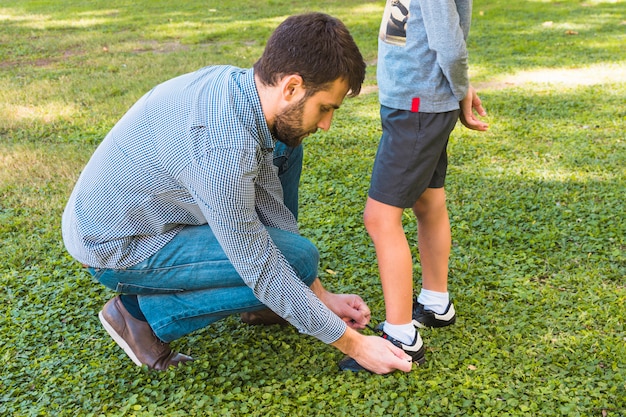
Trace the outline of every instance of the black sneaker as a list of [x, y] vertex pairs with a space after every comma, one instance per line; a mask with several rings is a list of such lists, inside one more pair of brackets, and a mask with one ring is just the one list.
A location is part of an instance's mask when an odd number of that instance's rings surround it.
[[[388, 335], [383, 331], [378, 328], [382, 326], [377, 326], [376, 331], [380, 331], [382, 337], [398, 347], [402, 348], [412, 358], [412, 362], [421, 365], [425, 363], [425, 359], [424, 355], [425, 349], [420, 335], [417, 330], [415, 338], [411, 345], [406, 345]], [[360, 371], [370, 371], [363, 367], [355, 360], [349, 356], [345, 356], [339, 363], [340, 370], [345, 371], [359, 372]]]
[[456, 320], [456, 316], [454, 306], [450, 301], [445, 312], [442, 314], [438, 314], [430, 310], [425, 309], [424, 306], [415, 299], [412, 317], [413, 325], [419, 328], [430, 328], [428, 327], [438, 328], [448, 326], [454, 324]]

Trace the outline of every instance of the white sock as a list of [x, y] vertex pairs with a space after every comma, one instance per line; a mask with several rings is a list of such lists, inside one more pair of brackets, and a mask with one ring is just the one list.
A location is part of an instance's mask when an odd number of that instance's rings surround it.
[[395, 339], [406, 345], [412, 345], [415, 339], [416, 335], [416, 330], [412, 323], [412, 322], [402, 325], [396, 325], [385, 322], [383, 326], [383, 331], [390, 336]]
[[426, 310], [430, 310], [438, 314], [444, 314], [450, 302], [449, 293], [447, 292], [438, 292], [425, 289], [422, 288], [417, 301], [423, 305]]

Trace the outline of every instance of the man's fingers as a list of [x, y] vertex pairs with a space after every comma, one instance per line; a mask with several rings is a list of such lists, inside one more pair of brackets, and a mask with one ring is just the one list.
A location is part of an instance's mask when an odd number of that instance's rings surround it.
[[360, 323], [353, 319], [347, 318], [343, 318], [343, 320], [348, 326], [349, 327], [356, 330], [363, 330], [366, 326], [367, 323]]
[[389, 344], [389, 348], [395, 357], [396, 359], [392, 364], [393, 367], [404, 372], [410, 372], [412, 369], [412, 360], [411, 356], [407, 354], [404, 350], [390, 343]]
[[404, 350], [390, 343], [389, 347], [394, 355], [398, 358], [404, 361], [408, 361], [411, 362], [412, 360], [411, 356], [407, 354]]
[[352, 314], [350, 314], [352, 321], [359, 327], [354, 327], [362, 329], [369, 323], [371, 317], [371, 313], [369, 308], [365, 302], [358, 296], [355, 296], [351, 305], [352, 309]]

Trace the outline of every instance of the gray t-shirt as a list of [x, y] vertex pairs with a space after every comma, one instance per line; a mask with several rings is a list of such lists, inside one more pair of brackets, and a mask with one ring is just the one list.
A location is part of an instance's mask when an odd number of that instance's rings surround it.
[[459, 103], [465, 96], [469, 87], [468, 70], [468, 57], [466, 41], [470, 29], [472, 0], [387, 0], [379, 37], [377, 79], [378, 79], [380, 103], [391, 108], [432, 113], [448, 112], [459, 108]]

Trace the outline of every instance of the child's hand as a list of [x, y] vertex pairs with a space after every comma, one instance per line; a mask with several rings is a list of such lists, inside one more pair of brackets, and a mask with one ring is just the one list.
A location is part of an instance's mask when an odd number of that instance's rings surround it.
[[482, 105], [481, 101], [477, 94], [475, 89], [470, 84], [466, 97], [460, 102], [461, 112], [460, 119], [463, 125], [469, 129], [481, 131], [486, 131], [490, 125], [478, 119], [474, 114], [474, 110], [481, 116], [487, 116], [486, 112]]

